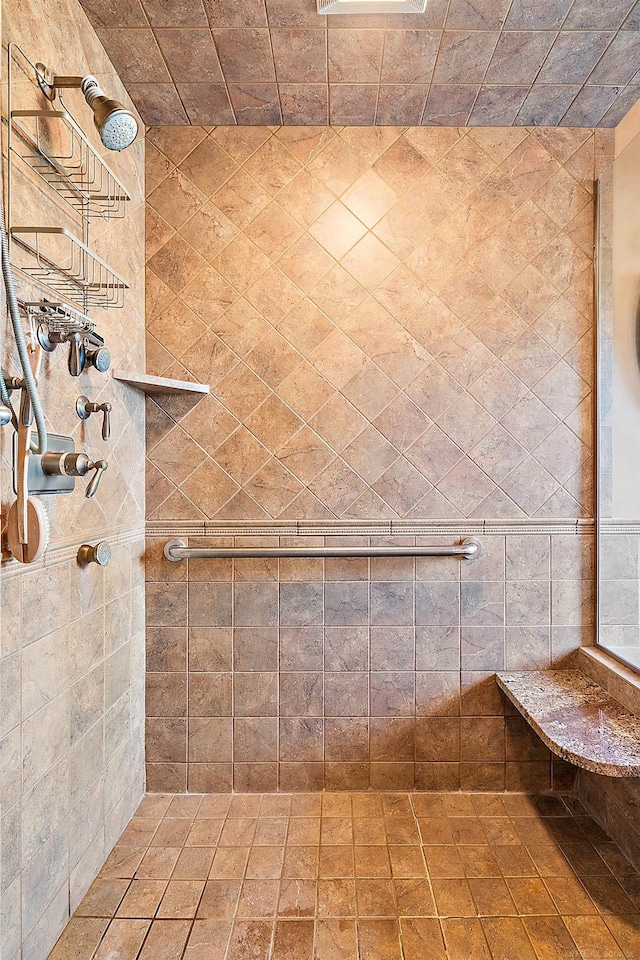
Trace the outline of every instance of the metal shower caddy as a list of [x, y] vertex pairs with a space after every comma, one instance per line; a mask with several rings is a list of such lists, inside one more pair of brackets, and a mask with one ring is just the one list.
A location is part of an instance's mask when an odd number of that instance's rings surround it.
[[[7, 201], [8, 232], [10, 247], [14, 244], [29, 255], [27, 264], [14, 265], [15, 270], [59, 299], [66, 301], [84, 314], [92, 307], [122, 307], [128, 283], [102, 259], [91, 250], [89, 244], [90, 222], [97, 218], [108, 220], [124, 217], [129, 194], [92, 145], [87, 136], [59, 98], [60, 109], [14, 110], [14, 72], [20, 62], [23, 73], [35, 83], [39, 77], [38, 70], [19, 47], [12, 43], [9, 48]], [[80, 237], [64, 226], [15, 224], [13, 215], [12, 162], [17, 156], [78, 216]]]

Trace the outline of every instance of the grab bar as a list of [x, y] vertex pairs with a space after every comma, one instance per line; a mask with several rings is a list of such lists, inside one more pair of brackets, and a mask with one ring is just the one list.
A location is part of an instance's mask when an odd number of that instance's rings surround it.
[[220, 559], [225, 558], [244, 559], [267, 558], [345, 558], [368, 557], [453, 557], [471, 561], [478, 559], [482, 552], [481, 542], [474, 538], [466, 538], [459, 544], [416, 547], [399, 546], [395, 547], [351, 547], [341, 546], [323, 547], [225, 548], [190, 548], [182, 539], [174, 539], [165, 543], [164, 556], [173, 563], [186, 559]]

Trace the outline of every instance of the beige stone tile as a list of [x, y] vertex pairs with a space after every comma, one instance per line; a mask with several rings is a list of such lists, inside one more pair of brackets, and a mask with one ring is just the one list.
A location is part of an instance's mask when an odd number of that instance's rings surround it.
[[116, 845], [109, 855], [100, 871], [99, 876], [105, 879], [132, 879], [145, 854], [145, 848], [127, 847]]
[[599, 917], [578, 917], [568, 916], [563, 919], [573, 939], [576, 943], [582, 955], [591, 953], [596, 956], [599, 954], [614, 958], [625, 956], [614, 940], [603, 919]]
[[[243, 292], [257, 280], [268, 267], [270, 262], [268, 257], [242, 232], [225, 246], [212, 262], [216, 270], [239, 292]], [[225, 329], [224, 322], [221, 318], [216, 324], [216, 332], [220, 332], [220, 328]], [[228, 323], [232, 323], [234, 318], [229, 318]], [[265, 327], [264, 320], [260, 326]]]
[[172, 919], [159, 919], [153, 921], [149, 931], [140, 955], [141, 960], [149, 960], [157, 958], [161, 960], [170, 960], [182, 952], [189, 936], [191, 924], [188, 920]]
[[239, 880], [216, 880], [207, 881], [196, 915], [198, 920], [221, 919], [229, 919], [233, 918], [240, 893], [241, 884]]
[[195, 917], [205, 885], [204, 880], [171, 880], [164, 891], [157, 913], [157, 918], [168, 919], [187, 919]]
[[308, 169], [303, 169], [283, 188], [277, 196], [278, 203], [296, 220], [306, 229], [322, 214], [333, 201], [334, 197], [330, 190], [319, 180], [310, 173]]
[[207, 262], [212, 263], [220, 253], [237, 235], [237, 228], [215, 204], [209, 200], [181, 227], [180, 233], [198, 252]]
[[246, 294], [247, 299], [271, 324], [277, 324], [293, 309], [302, 297], [302, 293], [276, 265], [272, 264], [265, 272], [249, 289]]
[[220, 210], [240, 229], [244, 229], [259, 212], [264, 209], [269, 202], [270, 194], [242, 167], [214, 194], [213, 199]]
[[515, 949], [520, 957], [534, 959], [535, 953], [531, 945], [521, 920], [514, 918], [488, 918], [481, 921], [492, 955], [497, 960], [501, 957], [505, 960]]
[[72, 917], [50, 954], [51, 960], [68, 960], [68, 958], [80, 958], [92, 955], [101, 939], [108, 925], [108, 920], [98, 918]]
[[283, 920], [277, 922], [275, 930], [272, 956], [273, 960], [312, 960], [314, 935], [314, 923], [310, 920]]
[[175, 864], [172, 876], [174, 880], [206, 880], [211, 869], [214, 857], [214, 848], [204, 847], [198, 847], [196, 848], [185, 848], [181, 850]]
[[105, 879], [96, 879], [75, 911], [75, 916], [80, 917], [109, 918], [113, 917], [129, 885], [129, 880]]
[[302, 427], [302, 422], [276, 395], [272, 394], [246, 419], [246, 426], [257, 439], [271, 450], [277, 451], [287, 443]]
[[196, 920], [191, 930], [184, 957], [190, 960], [224, 960], [232, 925], [231, 921], [219, 920]]
[[272, 935], [272, 922], [261, 920], [239, 920], [234, 923], [229, 945], [232, 955], [240, 960], [268, 960], [270, 952]]
[[119, 956], [126, 960], [135, 960], [150, 926], [150, 920], [140, 919], [115, 919], [110, 924], [95, 954], [96, 960], [106, 960], [114, 955]]
[[549, 957], [578, 956], [576, 946], [568, 931], [562, 918], [550, 916], [551, 917], [526, 917], [523, 921], [529, 937], [537, 952], [541, 955], [548, 955]]
[[355, 885], [354, 879], [344, 878], [338, 879], [322, 879], [318, 880], [317, 901], [317, 907], [318, 917], [352, 917], [356, 915]]
[[239, 847], [220, 847], [216, 849], [211, 867], [209, 873], [210, 880], [231, 880], [242, 879], [244, 874], [249, 853], [249, 847], [237, 846]]
[[335, 201], [321, 214], [309, 228], [311, 234], [334, 258], [340, 258], [360, 240], [366, 233], [366, 227], [339, 201]]
[[370, 170], [359, 178], [343, 195], [343, 202], [367, 227], [372, 228], [391, 208], [397, 202], [398, 196], [395, 190], [391, 187], [374, 171]]
[[319, 851], [317, 846], [286, 846], [282, 872], [282, 879], [313, 879], [317, 876], [318, 868]]
[[136, 880], [131, 881], [125, 896], [117, 910], [118, 919], [140, 918], [144, 917], [149, 918], [154, 917], [167, 886], [167, 882], [163, 880]]
[[207, 197], [190, 181], [175, 168], [148, 197], [149, 204], [161, 217], [175, 229], [179, 229], [202, 205]]
[[[422, 956], [432, 956], [438, 960], [446, 956], [444, 943], [438, 921], [433, 919], [402, 919], [401, 924], [401, 930], [403, 949], [406, 960], [417, 960]], [[394, 957], [393, 946], [391, 941], [389, 947], [389, 956]]]
[[277, 201], [272, 201], [252, 221], [246, 229], [246, 236], [250, 239], [272, 260], [276, 259], [302, 235], [302, 231], [300, 227]]
[[203, 193], [208, 197], [215, 193], [234, 173], [239, 165], [221, 147], [210, 138], [206, 138], [197, 145], [179, 165], [180, 172], [186, 177]]
[[343, 919], [319, 919], [317, 923], [314, 958], [318, 960], [325, 957], [329, 960], [355, 960], [358, 955], [356, 936], [356, 927], [355, 920]]
[[290, 152], [286, 150], [276, 138], [270, 137], [252, 156], [245, 165], [246, 171], [252, 176], [273, 196], [289, 182], [301, 168], [301, 165]]

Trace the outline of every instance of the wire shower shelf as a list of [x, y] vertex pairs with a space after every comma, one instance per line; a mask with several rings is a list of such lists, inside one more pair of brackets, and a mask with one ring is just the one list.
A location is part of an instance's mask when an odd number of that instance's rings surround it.
[[11, 230], [11, 237], [14, 242], [29, 253], [34, 261], [25, 265], [20, 263], [14, 265], [23, 273], [85, 311], [90, 307], [122, 307], [124, 303], [124, 292], [129, 285], [81, 241], [64, 227], [14, 226]]
[[93, 333], [96, 328], [96, 322], [80, 311], [65, 303], [42, 300], [40, 301], [20, 303], [29, 320], [35, 323], [46, 324], [48, 331], [65, 334], [71, 329]]
[[[108, 219], [124, 217], [129, 194], [92, 145], [89, 138], [58, 97], [59, 109], [35, 109], [41, 101], [39, 93], [36, 103], [22, 101], [18, 110], [14, 97], [32, 93], [39, 75], [35, 66], [15, 43], [9, 43], [8, 110], [7, 216], [9, 229], [10, 254], [16, 270], [47, 290], [50, 296], [66, 301], [85, 314], [93, 307], [122, 307], [128, 283], [89, 247], [90, 223], [97, 218]], [[70, 206], [78, 223], [78, 235], [61, 224], [54, 226], [16, 226], [21, 216], [14, 214], [17, 204], [14, 187], [13, 158], [18, 158], [58, 196]], [[14, 251], [17, 247], [28, 255], [14, 259]]]
[[45, 183], [52, 187], [83, 217], [108, 219], [125, 217], [126, 202], [131, 199], [126, 190], [92, 146], [81, 128], [66, 110], [45, 109], [41, 110], [12, 110], [11, 115], [12, 126], [17, 135], [13, 149]]

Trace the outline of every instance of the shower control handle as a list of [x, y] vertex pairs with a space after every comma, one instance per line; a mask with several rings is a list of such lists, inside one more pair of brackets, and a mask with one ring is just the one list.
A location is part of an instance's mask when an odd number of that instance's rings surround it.
[[69, 374], [74, 377], [80, 376], [86, 363], [86, 353], [84, 337], [79, 331], [64, 332], [57, 330], [50, 330], [42, 323], [38, 328], [37, 335], [38, 342], [45, 352], [53, 352], [58, 345], [66, 342], [70, 345], [68, 361]]
[[85, 453], [64, 453], [46, 452], [41, 459], [41, 469], [47, 476], [64, 476], [83, 477], [95, 469], [95, 473], [88, 486], [85, 495], [88, 499], [95, 495], [102, 475], [108, 466], [108, 462], [104, 460], [92, 461]]
[[91, 402], [86, 396], [82, 395], [77, 398], [76, 405], [76, 411], [79, 418], [84, 421], [88, 419], [92, 413], [103, 412], [102, 434], [102, 438], [105, 442], [110, 439], [111, 413], [112, 407], [111, 403], [106, 402], [101, 404], [95, 402]]
[[77, 332], [69, 336], [70, 348], [68, 363], [69, 372], [71, 376], [76, 377], [80, 376], [84, 368], [86, 360], [85, 346], [81, 334]]
[[86, 489], [85, 496], [87, 498], [92, 498], [96, 493], [103, 474], [108, 469], [108, 464], [107, 460], [99, 460], [92, 463], [92, 467], [95, 469], [95, 473]]

